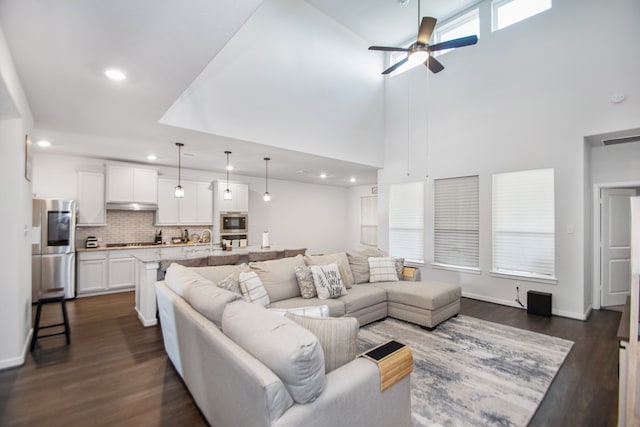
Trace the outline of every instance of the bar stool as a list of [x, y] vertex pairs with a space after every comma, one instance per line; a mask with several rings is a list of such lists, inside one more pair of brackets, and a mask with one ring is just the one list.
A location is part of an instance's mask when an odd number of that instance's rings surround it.
[[[64, 334], [66, 338], [66, 344], [70, 345], [70, 331], [66, 307], [65, 296], [65, 292], [63, 288], [52, 288], [40, 293], [38, 298], [36, 315], [32, 340], [31, 345], [31, 351], [34, 351], [38, 338], [42, 338], [60, 335]], [[40, 322], [42, 307], [43, 305], [57, 302], [61, 303], [63, 319], [63, 323], [52, 324], [44, 326], [40, 326]], [[64, 331], [40, 336], [38, 334], [41, 329], [56, 327], [64, 325]]]

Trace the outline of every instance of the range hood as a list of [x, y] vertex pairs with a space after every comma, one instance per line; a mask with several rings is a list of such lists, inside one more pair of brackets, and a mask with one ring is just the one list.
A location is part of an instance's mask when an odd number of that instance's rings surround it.
[[135, 203], [106, 203], [106, 210], [117, 210], [138, 211], [157, 211], [158, 207], [157, 204], [151, 203]]

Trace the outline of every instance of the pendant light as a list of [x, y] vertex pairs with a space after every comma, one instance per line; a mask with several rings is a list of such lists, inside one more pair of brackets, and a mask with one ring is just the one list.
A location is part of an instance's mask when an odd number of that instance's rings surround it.
[[223, 196], [224, 200], [231, 200], [232, 198], [232, 193], [229, 187], [229, 168], [230, 170], [229, 163], [229, 156], [231, 153], [231, 151], [225, 151], [226, 157], [226, 176], [227, 184], [226, 189]]
[[270, 193], [268, 191], [268, 161], [270, 160], [269, 156], [264, 158], [265, 162], [265, 193], [263, 194], [263, 198], [264, 202], [269, 202], [271, 199]]
[[184, 189], [181, 185], [181, 148], [185, 145], [182, 143], [178, 142], [176, 143], [175, 143], [179, 150], [179, 173], [178, 184], [175, 188], [175, 190], [174, 194], [176, 198], [184, 198]]

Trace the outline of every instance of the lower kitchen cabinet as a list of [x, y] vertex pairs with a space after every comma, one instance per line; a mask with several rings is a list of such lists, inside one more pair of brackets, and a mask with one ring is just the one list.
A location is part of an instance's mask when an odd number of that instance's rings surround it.
[[107, 290], [107, 261], [108, 255], [106, 251], [99, 251], [97, 252], [79, 252], [77, 257], [78, 261], [77, 268], [77, 295], [98, 292], [102, 292]]
[[133, 290], [135, 287], [135, 269], [136, 263], [133, 254], [144, 255], [160, 254], [157, 249], [136, 249], [128, 250], [114, 250], [84, 251], [78, 253], [77, 278], [77, 294], [82, 295], [103, 293], [127, 290]]

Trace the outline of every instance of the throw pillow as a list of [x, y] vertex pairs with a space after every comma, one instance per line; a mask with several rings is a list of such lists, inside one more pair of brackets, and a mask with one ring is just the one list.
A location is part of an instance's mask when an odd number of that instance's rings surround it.
[[239, 274], [240, 289], [246, 301], [260, 305], [264, 307], [268, 306], [270, 303], [269, 297], [266, 290], [259, 277], [255, 272], [243, 272]]
[[326, 382], [324, 357], [321, 346], [315, 335], [286, 317], [278, 315], [253, 304], [249, 304], [243, 301], [238, 301], [227, 305], [222, 318], [222, 330], [232, 340], [261, 362], [278, 376], [295, 402], [300, 403], [307, 403], [316, 399], [323, 392]]
[[317, 337], [324, 352], [325, 364], [325, 374], [355, 359], [356, 355], [356, 341], [359, 329], [359, 325], [357, 319], [352, 317], [332, 318], [314, 318], [297, 315], [289, 312], [286, 317], [294, 321], [313, 333]]
[[395, 265], [395, 269], [398, 277], [398, 280], [403, 280], [403, 278], [404, 258], [394, 258]]
[[277, 314], [284, 315], [290, 313], [313, 318], [319, 318], [330, 317], [330, 314], [328, 305], [319, 305], [317, 306], [308, 306], [293, 308], [269, 308], [269, 310]]
[[217, 286], [221, 288], [229, 291], [234, 293], [242, 295], [239, 285], [238, 281], [234, 278], [234, 274], [231, 274], [225, 278], [218, 283]]
[[304, 258], [305, 264], [309, 266], [314, 265], [325, 265], [333, 263], [337, 264], [339, 269], [341, 278], [344, 284], [347, 289], [351, 288], [353, 282], [353, 276], [346, 253], [342, 252], [330, 254], [305, 256]]
[[396, 269], [394, 257], [369, 257], [368, 259], [370, 270], [370, 283], [389, 281], [398, 281], [398, 275]]
[[347, 295], [347, 291], [341, 278], [337, 264], [329, 264], [327, 265], [313, 265], [310, 267], [312, 271], [314, 283], [319, 299], [324, 299], [335, 298], [340, 296]]
[[308, 299], [313, 298], [317, 296], [317, 292], [314, 284], [313, 275], [310, 267], [304, 265], [300, 266], [296, 266], [294, 270], [301, 295], [303, 299]]
[[354, 284], [369, 283], [369, 268], [368, 257], [378, 257], [383, 255], [380, 251], [373, 249], [366, 249], [361, 251], [348, 252], [347, 255], [350, 267], [354, 280]]

